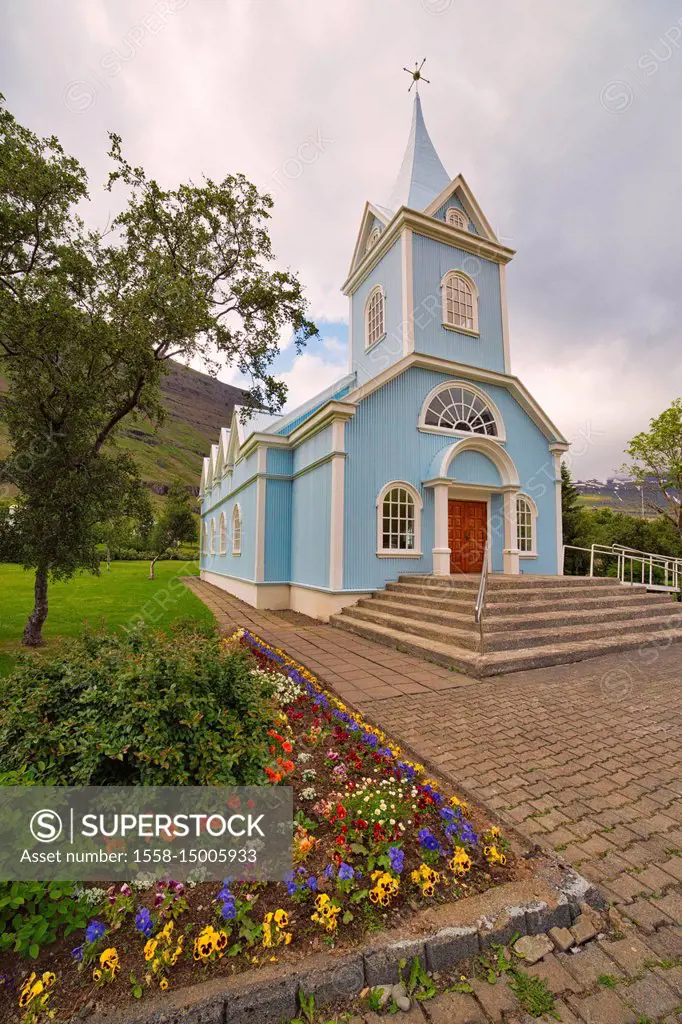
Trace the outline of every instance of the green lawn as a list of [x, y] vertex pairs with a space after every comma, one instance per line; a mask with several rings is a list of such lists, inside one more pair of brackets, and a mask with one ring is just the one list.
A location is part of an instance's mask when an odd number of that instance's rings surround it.
[[[102, 575], [80, 574], [67, 583], [51, 583], [49, 589], [49, 614], [44, 630], [47, 650], [54, 649], [60, 638], [78, 635], [86, 624], [92, 629], [104, 627], [113, 631], [142, 620], [151, 628], [167, 629], [174, 621], [188, 618], [207, 623], [213, 622], [213, 615], [200, 600], [183, 585], [178, 577], [196, 574], [195, 564], [176, 561], [165, 561], [156, 564], [156, 581], [148, 581], [148, 562], [112, 562], [110, 573], [102, 563]], [[33, 606], [33, 576], [17, 565], [0, 564], [0, 675], [7, 675], [21, 647], [20, 641], [26, 619]]]

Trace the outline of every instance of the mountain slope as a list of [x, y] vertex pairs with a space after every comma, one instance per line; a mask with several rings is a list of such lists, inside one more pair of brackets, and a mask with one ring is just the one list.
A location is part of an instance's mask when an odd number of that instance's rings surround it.
[[[149, 422], [141, 418], [136, 422], [129, 421], [119, 437], [119, 445], [132, 453], [138, 465], [141, 477], [155, 493], [164, 493], [172, 479], [179, 478], [198, 493], [202, 459], [210, 450], [210, 445], [216, 442], [221, 426], [229, 426], [235, 405], [243, 403], [245, 394], [242, 389], [226, 384], [206, 375], [173, 362], [162, 386], [163, 403], [167, 412], [166, 422], [155, 431]], [[0, 424], [0, 458], [8, 452], [7, 437], [4, 428]], [[5, 381], [0, 376], [0, 402], [6, 387]]]

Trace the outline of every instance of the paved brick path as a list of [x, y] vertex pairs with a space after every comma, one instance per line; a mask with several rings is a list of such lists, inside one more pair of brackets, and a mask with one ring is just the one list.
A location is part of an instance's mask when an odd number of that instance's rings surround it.
[[[291, 613], [259, 612], [205, 583], [190, 579], [189, 584], [211, 609], [224, 629], [245, 625], [302, 662], [325, 683], [417, 756], [531, 839], [549, 847], [599, 886], [633, 928], [615, 954], [627, 957], [633, 942], [638, 943], [639, 967], [621, 971], [627, 977], [614, 993], [610, 988], [584, 997], [585, 1009], [571, 997], [573, 1015], [562, 1019], [610, 1022], [682, 1019], [682, 966], [648, 971], [637, 981], [648, 960], [682, 958], [682, 657], [678, 648], [648, 650], [476, 681]], [[624, 999], [633, 1004], [635, 1011], [626, 1010]], [[623, 1008], [620, 1016], [607, 1005]]]

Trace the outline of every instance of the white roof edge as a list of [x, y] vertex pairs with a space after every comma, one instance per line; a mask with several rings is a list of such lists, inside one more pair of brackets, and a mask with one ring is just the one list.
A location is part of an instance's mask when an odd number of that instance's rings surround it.
[[353, 384], [356, 378], [356, 374], [353, 370], [351, 373], [342, 376], [326, 388], [280, 418], [264, 431], [268, 433], [276, 433], [305, 413], [328, 400], [338, 391]]

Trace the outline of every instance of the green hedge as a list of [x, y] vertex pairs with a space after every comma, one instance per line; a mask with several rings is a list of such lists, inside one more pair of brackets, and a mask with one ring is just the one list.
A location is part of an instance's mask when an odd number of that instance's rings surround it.
[[260, 679], [251, 675], [252, 657], [243, 650], [227, 650], [216, 634], [178, 628], [172, 634], [86, 635], [68, 644], [58, 656], [22, 659], [16, 672], [2, 681], [0, 699], [0, 772], [29, 770], [36, 784], [76, 785], [238, 785], [262, 783], [269, 747], [268, 729], [274, 724], [271, 696]]

